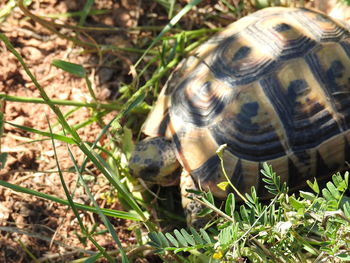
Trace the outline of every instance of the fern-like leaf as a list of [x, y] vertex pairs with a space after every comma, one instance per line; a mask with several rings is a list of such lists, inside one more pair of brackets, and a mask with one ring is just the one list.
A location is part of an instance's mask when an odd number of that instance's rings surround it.
[[285, 195], [288, 191], [288, 188], [286, 183], [281, 183], [280, 178], [280, 177], [276, 175], [276, 174], [273, 170], [271, 165], [268, 165], [265, 161], [263, 164], [263, 169], [260, 170], [263, 175], [266, 177], [261, 180], [266, 183], [265, 187], [271, 194], [275, 195], [284, 193]]
[[173, 237], [170, 233], [166, 233], [165, 235], [170, 242], [176, 247], [179, 247], [179, 243], [174, 236]]
[[192, 227], [190, 227], [190, 230], [197, 245], [198, 244], [204, 244], [204, 242], [199, 233]]
[[206, 244], [212, 244], [213, 242], [208, 234], [205, 230], [201, 228], [200, 231], [204, 240], [208, 243]]
[[150, 232], [148, 235], [148, 236], [151, 241], [148, 242], [148, 244], [152, 246], [157, 248], [161, 248], [162, 246], [162, 244], [158, 236], [158, 233], [156, 232]]
[[196, 243], [194, 239], [185, 229], [181, 229], [180, 231], [183, 236], [189, 245], [190, 244], [192, 246], [196, 245]]
[[188, 246], [188, 244], [185, 238], [184, 238], [179, 230], [175, 229], [174, 232], [174, 234], [178, 241], [180, 245], [184, 247]]
[[225, 207], [225, 213], [230, 216], [233, 217], [233, 215], [235, 208], [235, 196], [231, 193], [230, 193], [227, 198], [226, 200]]
[[344, 203], [343, 207], [344, 215], [348, 218], [350, 219], [350, 204], [349, 202], [345, 202], [347, 203]]

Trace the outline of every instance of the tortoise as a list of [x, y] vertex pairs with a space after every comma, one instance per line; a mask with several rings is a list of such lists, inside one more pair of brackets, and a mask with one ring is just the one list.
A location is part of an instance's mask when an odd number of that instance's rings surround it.
[[221, 169], [220, 160], [216, 152], [220, 145], [227, 144], [223, 156], [225, 170], [231, 181], [240, 192], [249, 192], [254, 185], [259, 196], [264, 197], [267, 193], [262, 181], [262, 176], [259, 172], [264, 162], [271, 164], [274, 170], [291, 189], [300, 189], [308, 178], [325, 177], [344, 169], [350, 159], [350, 27], [344, 22], [333, 19], [320, 12], [302, 8], [271, 7], [263, 9], [236, 21], [201, 45], [191, 56], [181, 62], [171, 75], [160, 93], [156, 103], [145, 122], [142, 130], [146, 137], [137, 144], [128, 165], [132, 174], [151, 184], [169, 185], [180, 184], [184, 209], [188, 223], [193, 225], [198, 219], [195, 215], [201, 206], [191, 199], [186, 189], [210, 190], [217, 198], [225, 198], [232, 189], [221, 190], [217, 185], [226, 180]]

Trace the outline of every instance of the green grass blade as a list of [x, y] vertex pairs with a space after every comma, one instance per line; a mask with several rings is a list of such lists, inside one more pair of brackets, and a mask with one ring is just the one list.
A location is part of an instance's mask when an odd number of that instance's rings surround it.
[[84, 8], [83, 6], [81, 17], [80, 15], [79, 25], [81, 26], [85, 24], [86, 19], [89, 14], [94, 3], [94, 0], [87, 0], [85, 3]]
[[349, 262], [350, 260], [350, 253], [339, 253], [341, 254], [337, 254], [336, 257], [341, 260], [343, 261], [341, 262]]
[[[109, 255], [108, 254], [103, 247], [99, 245], [97, 241], [89, 234], [82, 221], [78, 212], [78, 210], [74, 203], [64, 179], [63, 175], [60, 168], [54, 140], [52, 138], [52, 143], [55, 157], [56, 165], [58, 169], [58, 173], [60, 178], [61, 184], [63, 188], [67, 198], [69, 205], [73, 211], [74, 214], [77, 220], [81, 230], [87, 237], [90, 241], [100, 252], [109, 262], [115, 262], [113, 258]], [[68, 148], [70, 156], [73, 161], [74, 165], [76, 168], [78, 171], [76, 161], [71, 152], [69, 148]], [[52, 132], [51, 126], [49, 121], [48, 121], [50, 132]], [[102, 211], [97, 209], [100, 214], [101, 212]]]
[[4, 125], [3, 127], [4, 121], [4, 114], [2, 110], [4, 107], [3, 102], [0, 97], [0, 169], [2, 169], [6, 166], [5, 165], [7, 158], [8, 154], [1, 151], [1, 138], [3, 137]]
[[0, 9], [0, 23], [2, 23], [6, 18], [6, 17], [10, 15], [12, 11], [16, 6], [16, 2], [15, 0], [11, 0], [7, 2], [5, 6], [4, 5], [2, 9]]
[[9, 122], [6, 121], [5, 123], [28, 132], [33, 133], [44, 136], [54, 139], [70, 144], [76, 144], [76, 143], [72, 138], [65, 136], [57, 134], [41, 131], [36, 129], [20, 125]]
[[84, 263], [93, 263], [97, 262], [97, 261], [101, 256], [101, 254], [99, 253], [97, 254], [92, 256], [87, 258], [87, 259], [84, 260]]
[[[81, 17], [83, 12], [81, 11], [77, 11], [75, 12], [58, 13], [46, 14], [45, 13], [45, 17], [52, 18], [64, 18], [77, 17]], [[88, 15], [102, 15], [107, 14], [111, 12], [111, 10], [105, 9], [91, 9]]]
[[0, 152], [0, 169], [3, 169], [5, 166], [7, 160], [8, 154], [9, 153], [6, 153]]
[[146, 218], [143, 212], [129, 191], [120, 181], [107, 163], [98, 155], [92, 150], [90, 146], [84, 143], [85, 147], [81, 147], [81, 148], [86, 155], [97, 167], [125, 199], [132, 208], [134, 210], [145, 220], [146, 220]]
[[81, 65], [65, 61], [61, 60], [53, 60], [51, 63], [52, 65], [65, 71], [78, 77], [84, 78], [86, 76], [86, 72], [84, 68]]
[[[126, 256], [126, 254], [116, 233], [114, 228], [110, 222], [107, 218], [103, 213], [102, 210], [97, 203], [91, 192], [89, 188], [86, 184], [83, 178], [77, 163], [71, 151], [68, 146], [69, 153], [72, 160], [75, 168], [78, 174], [80, 180], [83, 185], [85, 190], [97, 211], [97, 212], [104, 224], [115, 241], [116, 242], [120, 252], [122, 256], [122, 262], [128, 262], [128, 260]], [[110, 261], [114, 261], [110, 256], [105, 253], [103, 248], [101, 248], [97, 242], [93, 242], [95, 241], [89, 236], [90, 241], [95, 245], [106, 258]]]
[[[6, 182], [7, 181], [0, 180], [0, 186], [1, 186], [14, 190], [14, 191], [32, 195], [35, 196], [48, 200], [52, 201], [65, 205], [69, 205], [69, 201], [50, 195], [46, 194], [30, 189]], [[101, 209], [103, 213], [107, 216], [137, 221], [141, 221], [142, 219], [138, 215], [134, 213], [115, 210], [107, 209]], [[98, 211], [93, 207], [77, 203], [74, 203], [77, 208], [81, 210], [92, 212], [96, 213]]]

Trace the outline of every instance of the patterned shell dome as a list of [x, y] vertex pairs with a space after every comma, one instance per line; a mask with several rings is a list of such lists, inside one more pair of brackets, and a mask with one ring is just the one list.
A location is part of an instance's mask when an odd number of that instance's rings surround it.
[[264, 194], [260, 172], [263, 161], [272, 165], [276, 173], [289, 183], [291, 188], [300, 186], [301, 182], [316, 176], [324, 176], [343, 168], [346, 161], [350, 162], [350, 41], [349, 26], [341, 22], [334, 20], [323, 14], [305, 9], [276, 7], [261, 10], [234, 23], [199, 47], [193, 55], [181, 63], [164, 87], [154, 108], [144, 126], [143, 132], [150, 137], [164, 136], [176, 144], [178, 158], [182, 166], [205, 188], [211, 188], [215, 195], [222, 197], [227, 195], [217, 187], [218, 183], [224, 180], [220, 172], [220, 161], [215, 152], [221, 144], [227, 144], [224, 156], [225, 169], [234, 184], [243, 192], [250, 191], [251, 186], [256, 186], [260, 194]]

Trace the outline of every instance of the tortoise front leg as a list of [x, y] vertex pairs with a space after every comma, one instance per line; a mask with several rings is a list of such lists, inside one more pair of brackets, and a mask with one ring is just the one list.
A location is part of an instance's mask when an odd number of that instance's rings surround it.
[[202, 204], [195, 200], [190, 199], [190, 197], [194, 197], [196, 195], [185, 191], [188, 190], [199, 190], [198, 186], [195, 182], [190, 174], [185, 170], [183, 170], [180, 179], [180, 185], [182, 201], [182, 206], [183, 206], [186, 217], [187, 224], [188, 226], [192, 226], [198, 229], [199, 228], [204, 226], [208, 221], [208, 217], [199, 217], [197, 214], [204, 208], [206, 207], [202, 205]]

